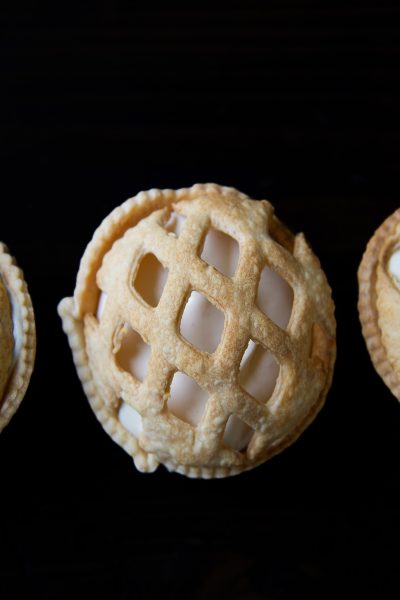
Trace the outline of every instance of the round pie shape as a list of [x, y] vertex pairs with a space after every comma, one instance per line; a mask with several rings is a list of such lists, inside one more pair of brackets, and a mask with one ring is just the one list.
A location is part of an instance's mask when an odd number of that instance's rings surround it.
[[359, 292], [359, 298], [358, 307], [362, 330], [371, 359], [376, 370], [393, 394], [400, 400], [400, 291], [399, 282], [391, 271], [390, 263], [391, 258], [400, 247], [400, 208], [388, 218], [380, 226], [369, 241], [358, 270]]
[[17, 266], [4, 244], [0, 242], [0, 382], [0, 431], [6, 426], [22, 401], [29, 383], [34, 364], [36, 345], [35, 320], [31, 299], [22, 272]]
[[[160, 462], [170, 470], [192, 477], [227, 477], [255, 467], [290, 445], [314, 418], [323, 404], [331, 382], [336, 352], [334, 307], [329, 286], [317, 259], [301, 234], [295, 236], [275, 217], [272, 205], [266, 201], [254, 201], [235, 189], [211, 184], [198, 184], [188, 189], [143, 191], [114, 210], [97, 229], [81, 260], [74, 297], [61, 300], [59, 311], [73, 354], [78, 373], [91, 406], [108, 434], [133, 457], [136, 467], [143, 472], [154, 471]], [[195, 289], [225, 314], [225, 324], [221, 340], [216, 350], [210, 353], [194, 348], [179, 332], [180, 321], [189, 293]], [[265, 403], [255, 399], [239, 383], [240, 363], [251, 339], [273, 355], [279, 366], [279, 374], [272, 394]], [[293, 291], [293, 306], [287, 329], [282, 329], [258, 308], [256, 298], [262, 269], [266, 265], [288, 283]], [[178, 371], [193, 379], [208, 395], [205, 411], [196, 427], [183, 421], [169, 410], [171, 377]], [[234, 276], [228, 277], [200, 259], [205, 237], [211, 226], [228, 235], [239, 243], [239, 259]], [[142, 258], [152, 252], [168, 271], [168, 278], [157, 307], [148, 306], [132, 286]], [[152, 348], [146, 376], [141, 383], [119, 366], [116, 358], [123, 333], [129, 326]], [[253, 430], [248, 445], [239, 450], [226, 446], [223, 433], [232, 414]], [[140, 415], [143, 427], [138, 437], [128, 431], [117, 416], [123, 401]], [[186, 218], [179, 237], [165, 227], [172, 211]], [[102, 318], [96, 318], [102, 293], [108, 295]]]

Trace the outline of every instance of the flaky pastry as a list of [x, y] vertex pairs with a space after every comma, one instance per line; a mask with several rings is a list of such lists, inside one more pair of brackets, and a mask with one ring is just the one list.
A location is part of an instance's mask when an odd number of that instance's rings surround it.
[[359, 289], [359, 301], [358, 305], [363, 334], [365, 339], [370, 356], [376, 370], [394, 395], [400, 400], [400, 252], [400, 208], [380, 226], [369, 241], [358, 271]]
[[[294, 236], [275, 217], [272, 205], [266, 201], [255, 201], [234, 189], [211, 184], [198, 184], [189, 189], [148, 191], [128, 200], [109, 215], [96, 231], [81, 260], [74, 296], [60, 301], [59, 310], [84, 390], [96, 415], [109, 435], [134, 458], [135, 466], [142, 472], [154, 471], [160, 462], [170, 470], [194, 477], [223, 477], [236, 474], [259, 465], [291, 444], [315, 417], [324, 401], [331, 382], [336, 351], [334, 307], [329, 286], [317, 259], [301, 234]], [[220, 342], [211, 350], [201, 349], [182, 332], [184, 315], [192, 293], [200, 295], [211, 307], [224, 315]], [[250, 343], [277, 365], [276, 381], [271, 391], [256, 399], [241, 382], [243, 359]], [[257, 295], [264, 268], [291, 290], [293, 302], [287, 324], [271, 318], [261, 310]], [[239, 248], [237, 267], [229, 277], [202, 258], [205, 239], [211, 229], [237, 243]], [[171, 397], [174, 378], [178, 373], [191, 380], [207, 397], [200, 417], [194, 421], [175, 408]], [[151, 253], [168, 273], [161, 294], [154, 302], [146, 301], [136, 284], [141, 265]], [[141, 381], [118, 359], [125, 337], [134, 335], [149, 347], [147, 370]], [[246, 428], [246, 441], [227, 443], [226, 428], [233, 418]], [[139, 417], [140, 425], [134, 434], [120, 417], [123, 406]], [[184, 222], [180, 231], [168, 229], [173, 212]]]
[[9, 254], [5, 245], [0, 242], [0, 398], [0, 431], [6, 426], [20, 404], [25, 394], [33, 369], [36, 345], [35, 322], [32, 304], [22, 272], [16, 265], [15, 261]]

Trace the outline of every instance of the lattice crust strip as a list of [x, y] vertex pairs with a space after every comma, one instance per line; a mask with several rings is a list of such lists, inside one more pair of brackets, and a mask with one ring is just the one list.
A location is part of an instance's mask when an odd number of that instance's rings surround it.
[[6, 426], [21, 403], [27, 389], [34, 365], [36, 346], [36, 339], [35, 322], [32, 304], [22, 272], [16, 265], [15, 260], [10, 255], [6, 246], [0, 242], [0, 278], [3, 283], [10, 301], [10, 308], [12, 308], [13, 320], [18, 319], [21, 339], [19, 343], [18, 354], [14, 359], [12, 368], [10, 373], [0, 401], [0, 432]]
[[380, 226], [369, 241], [358, 270], [359, 290], [359, 301], [358, 306], [362, 330], [371, 359], [378, 373], [395, 396], [400, 400], [400, 293], [399, 289], [394, 283], [387, 270], [388, 261], [392, 252], [400, 243], [400, 208]]
[[[256, 202], [234, 189], [208, 184], [185, 189], [143, 192], [114, 211], [99, 227], [81, 262], [74, 297], [61, 301], [59, 309], [79, 374], [92, 407], [108, 433], [131, 455], [140, 471], [153, 471], [160, 461], [169, 469], [194, 477], [222, 477], [235, 474], [261, 463], [294, 441], [320, 409], [330, 385], [335, 357], [335, 332], [334, 309], [329, 286], [316, 258], [301, 235], [293, 237], [274, 216], [272, 206], [266, 201]], [[195, 289], [225, 314], [225, 326], [219, 346], [213, 354], [200, 351], [185, 340], [179, 332], [179, 323], [187, 298]], [[273, 396], [262, 405], [237, 383], [240, 364], [250, 338], [274, 355], [281, 368]], [[261, 270], [267, 265], [289, 283], [295, 293], [292, 314], [287, 330], [282, 330], [257, 307], [256, 299]], [[195, 427], [178, 419], [167, 407], [171, 379], [176, 371], [181, 371], [196, 381], [209, 396], [201, 422]], [[124, 323], [133, 328], [152, 349], [146, 379], [141, 383], [118, 366], [115, 356], [115, 341]], [[240, 249], [239, 261], [233, 278], [228, 278], [200, 258], [203, 242], [211, 225], [238, 241]], [[157, 308], [148, 307], [132, 286], [141, 260], [148, 253], [152, 253], [168, 271], [168, 277]], [[246, 451], [238, 452], [223, 445], [223, 435], [227, 421], [234, 413], [255, 431]], [[143, 430], [138, 441], [120, 424], [117, 414], [122, 399], [142, 416]], [[178, 238], [164, 229], [171, 209], [187, 218]], [[108, 295], [100, 323], [95, 317], [100, 290]]]

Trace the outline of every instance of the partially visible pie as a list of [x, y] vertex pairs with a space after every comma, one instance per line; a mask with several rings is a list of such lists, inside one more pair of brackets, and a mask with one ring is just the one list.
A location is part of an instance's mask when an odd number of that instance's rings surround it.
[[400, 208], [380, 226], [369, 241], [358, 271], [359, 287], [359, 301], [358, 305], [363, 334], [375, 369], [395, 396], [400, 400]]
[[16, 265], [14, 260], [9, 254], [5, 245], [0, 242], [0, 431], [6, 426], [24, 397], [32, 372], [34, 363], [36, 343], [35, 324], [32, 304], [22, 272]]

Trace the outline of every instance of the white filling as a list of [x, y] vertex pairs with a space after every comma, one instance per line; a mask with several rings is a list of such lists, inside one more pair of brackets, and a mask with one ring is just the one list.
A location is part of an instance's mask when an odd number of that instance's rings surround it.
[[[188, 300], [181, 322], [181, 333], [197, 347], [208, 346], [217, 347], [222, 333], [224, 318], [223, 313], [215, 308], [201, 293], [193, 292]], [[280, 368], [272, 355], [250, 340], [241, 362], [239, 381], [246, 391], [264, 404], [273, 391]], [[293, 290], [282, 278], [265, 266], [260, 278], [257, 300], [258, 307], [280, 327], [285, 328], [289, 322], [293, 301]], [[176, 373], [171, 384], [171, 394], [168, 406], [171, 411], [183, 420], [194, 425], [199, 423], [208, 397], [196, 382], [182, 373]], [[224, 234], [211, 230], [206, 239], [211, 237], [206, 254], [202, 253], [202, 258], [223, 272], [234, 272], [238, 258], [238, 245], [236, 241]], [[132, 329], [122, 342], [118, 357], [119, 363], [141, 381], [145, 378], [150, 349]], [[224, 442], [239, 451], [245, 448], [253, 435], [253, 430], [233, 414], [228, 420], [224, 435]], [[136, 439], [142, 431], [142, 419], [138, 412], [123, 401], [119, 411], [120, 422]], [[178, 236], [185, 218], [174, 213], [166, 225], [168, 231]], [[106, 303], [107, 295], [101, 292], [97, 309], [97, 317], [100, 321]], [[165, 280], [154, 283], [158, 290]], [[215, 258], [220, 254], [225, 255], [223, 260]], [[398, 258], [400, 279], [400, 251]], [[137, 277], [144, 277], [143, 272], [139, 272]], [[204, 337], [204, 330], [209, 331]], [[154, 280], [154, 272], [150, 278]]]
[[10, 301], [11, 305], [11, 309], [13, 326], [13, 336], [14, 340], [13, 357], [12, 369], [14, 368], [19, 356], [21, 352], [23, 341], [23, 331], [21, 310], [19, 304], [12, 294], [9, 294]]
[[125, 402], [122, 402], [119, 411], [118, 416], [120, 422], [126, 430], [130, 432], [137, 440], [142, 432], [142, 419], [139, 413], [133, 408]]
[[170, 233], [172, 233], [179, 237], [183, 227], [186, 217], [175, 212], [171, 211], [169, 218], [164, 227]]
[[181, 335], [197, 348], [206, 352], [213, 353], [218, 347], [224, 327], [224, 314], [206, 299], [205, 296], [195, 291], [193, 291], [190, 295], [185, 307], [180, 324]]
[[270, 268], [265, 266], [261, 273], [257, 296], [257, 305], [273, 322], [283, 329], [286, 329], [291, 315], [293, 300], [293, 291], [289, 284]]
[[182, 372], [176, 372], [171, 383], [170, 396], [168, 403], [168, 409], [179, 418], [195, 426], [199, 423], [203, 414], [208, 397], [205, 391], [192, 379]]
[[388, 268], [390, 273], [395, 281], [395, 282], [400, 288], [400, 248], [394, 251], [390, 258], [388, 262]]
[[247, 446], [253, 436], [254, 430], [241, 420], [234, 414], [229, 417], [227, 422], [223, 438], [223, 442], [228, 446], [238, 451], [244, 450]]
[[265, 351], [263, 347], [251, 340], [250, 340], [241, 362], [239, 377], [239, 383], [246, 391], [260, 402], [264, 404], [271, 395], [272, 395], [279, 372], [279, 366], [273, 355], [269, 352]]
[[214, 266], [222, 273], [229, 277], [233, 277], [235, 272], [239, 256], [239, 245], [233, 238], [222, 232], [211, 227], [206, 236], [201, 257], [204, 261]]
[[145, 379], [147, 372], [147, 367], [150, 356], [151, 349], [149, 345], [145, 343], [137, 332], [130, 327], [126, 325], [126, 332], [122, 339], [120, 348], [117, 354], [117, 361], [120, 367], [124, 370], [130, 373], [141, 382]]
[[101, 292], [98, 302], [96, 316], [97, 320], [100, 321], [106, 304], [107, 299], [107, 295], [105, 292]]

